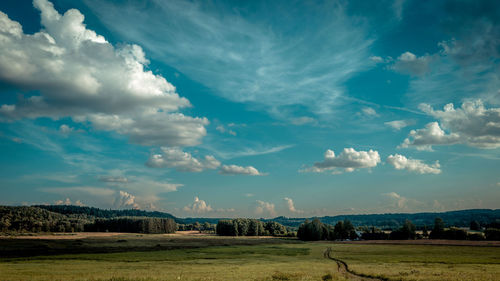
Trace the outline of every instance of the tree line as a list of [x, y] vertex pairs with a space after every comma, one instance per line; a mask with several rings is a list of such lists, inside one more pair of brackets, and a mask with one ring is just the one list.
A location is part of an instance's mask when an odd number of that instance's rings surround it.
[[263, 222], [257, 219], [253, 219], [237, 218], [239, 219], [223, 220], [219, 220], [216, 227], [216, 234], [223, 236], [290, 236], [295, 236], [295, 233], [284, 226], [280, 224], [273, 221]]
[[92, 207], [83, 206], [65, 205], [35, 205], [31, 207], [36, 207], [60, 214], [70, 215], [79, 214], [100, 218], [130, 217], [144, 217], [167, 218], [171, 218], [175, 220], [178, 219], [172, 215], [168, 213], [156, 211], [147, 211], [134, 209], [114, 210], [109, 210]]
[[327, 224], [322, 223], [318, 218], [311, 221], [307, 220], [299, 226], [297, 233], [297, 237], [302, 240], [306, 241], [329, 240], [337, 240], [354, 239], [358, 238], [358, 236], [353, 225], [349, 220], [339, 221], [334, 226]]
[[23, 232], [81, 232], [85, 231], [92, 232], [122, 232], [145, 233], [174, 233], [177, 229], [177, 223], [171, 218], [133, 217], [97, 218], [84, 213], [64, 215], [36, 207], [16, 207], [0, 206], [0, 231], [5, 233], [12, 232], [18, 233]]
[[426, 238], [433, 239], [464, 240], [500, 240], [500, 222], [498, 221], [486, 225], [484, 233], [480, 231], [482, 229], [477, 222], [472, 221], [470, 229], [476, 231], [471, 233], [461, 228], [453, 227], [445, 228], [445, 222], [440, 218], [435, 218], [434, 225], [431, 232], [428, 231], [426, 226], [423, 227], [421, 233], [417, 233], [416, 227], [410, 220], [406, 220], [400, 228], [387, 232], [375, 227], [359, 227], [362, 232], [360, 237], [353, 224], [349, 220], [339, 221], [334, 226], [322, 223], [318, 218], [312, 221], [306, 220], [299, 228], [297, 232], [297, 237], [302, 240], [306, 241], [329, 240], [337, 240], [356, 239], [360, 238], [364, 240], [409, 240]]
[[173, 219], [169, 218], [155, 218], [125, 217], [121, 217], [119, 218], [109, 218], [111, 219], [100, 218], [96, 219], [93, 223], [86, 225], [86, 231], [93, 232], [118, 232], [141, 233], [149, 234], [174, 233], [177, 229], [177, 225]]

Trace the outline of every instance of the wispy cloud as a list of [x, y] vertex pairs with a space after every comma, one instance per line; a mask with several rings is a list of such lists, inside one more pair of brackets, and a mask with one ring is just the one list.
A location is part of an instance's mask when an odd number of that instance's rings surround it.
[[220, 158], [225, 159], [229, 159], [241, 157], [252, 156], [262, 155], [280, 152], [281, 151], [294, 147], [294, 145], [279, 145], [281, 146], [267, 147], [246, 148], [242, 148], [236, 151], [217, 151], [215, 152]]
[[[337, 98], [344, 95], [344, 82], [355, 74], [372, 66], [369, 50], [372, 42], [364, 22], [347, 14], [345, 5], [338, 2], [325, 2], [320, 5], [299, 5], [291, 2], [286, 6], [250, 4], [256, 12], [249, 14], [246, 8], [228, 7], [219, 2], [211, 4], [200, 2], [176, 1], [155, 1], [146, 9], [138, 10], [129, 5], [108, 1], [86, 0], [106, 26], [128, 40], [141, 43], [159, 59], [214, 90], [218, 94], [232, 101], [247, 102], [260, 106], [276, 116], [284, 117], [282, 109], [294, 105], [302, 105], [317, 114], [329, 114], [342, 102]], [[280, 17], [275, 17], [278, 8]], [[263, 16], [255, 18], [254, 13]]]

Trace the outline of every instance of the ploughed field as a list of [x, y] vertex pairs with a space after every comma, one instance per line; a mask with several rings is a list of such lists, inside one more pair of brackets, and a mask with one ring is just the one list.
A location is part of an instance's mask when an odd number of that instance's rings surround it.
[[[454, 242], [437, 241], [429, 245], [414, 243], [398, 244], [323, 242], [303, 242], [293, 239], [233, 237], [221, 237], [189, 233], [168, 235], [116, 234], [51, 235], [0, 239], [0, 280], [223, 280], [441, 280], [500, 280], [500, 244], [490, 243], [448, 245]], [[348, 272], [337, 262], [325, 256], [325, 250], [331, 247], [330, 256], [345, 262], [351, 271], [362, 276], [357, 276]]]

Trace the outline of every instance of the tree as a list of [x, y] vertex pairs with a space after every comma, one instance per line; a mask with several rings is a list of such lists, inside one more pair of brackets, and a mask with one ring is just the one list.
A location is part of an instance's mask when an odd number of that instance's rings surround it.
[[211, 224], [209, 222], [205, 222], [203, 225], [203, 230], [208, 231], [212, 230], [211, 229]]
[[499, 241], [500, 239], [500, 229], [494, 228], [489, 228], [485, 230], [485, 234], [486, 240]]
[[193, 225], [194, 229], [194, 230], [201, 231], [201, 227], [200, 223], [196, 221]]
[[429, 235], [428, 230], [426, 225], [424, 225], [422, 235], [424, 237], [428, 237]]
[[416, 238], [416, 234], [415, 230], [416, 228], [414, 224], [409, 220], [405, 220], [405, 222], [401, 228], [397, 230], [392, 231], [390, 235], [390, 239], [395, 240], [403, 240], [414, 239]]
[[416, 237], [416, 228], [414, 224], [409, 220], [405, 220], [405, 222], [401, 230], [408, 238], [409, 239], [415, 239]]
[[474, 221], [471, 221], [470, 225], [470, 229], [472, 230], [479, 231], [481, 228], [480, 223], [476, 220], [472, 220]]
[[429, 237], [431, 239], [442, 239], [444, 235], [444, 222], [441, 218], [437, 217], [434, 222], [434, 227]]

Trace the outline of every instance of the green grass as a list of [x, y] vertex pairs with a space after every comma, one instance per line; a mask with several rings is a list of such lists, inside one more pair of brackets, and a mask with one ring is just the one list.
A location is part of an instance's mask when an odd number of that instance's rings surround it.
[[[346, 280], [343, 275], [337, 272], [337, 267], [334, 261], [323, 258], [323, 252], [326, 247], [332, 247], [334, 256], [347, 262], [352, 269], [359, 273], [388, 277], [392, 280], [500, 280], [500, 247], [445, 246], [423, 245], [372, 245], [344, 244], [320, 242], [304, 243], [295, 241], [274, 239], [224, 239], [216, 238], [174, 239], [157, 236], [146, 236], [135, 239], [131, 236], [99, 240], [85, 239], [79, 243], [78, 254], [68, 254], [69, 248], [64, 248], [63, 254], [0, 258], [0, 280], [100, 280], [104, 281], [153, 280], [321, 280], [330, 274], [333, 280]], [[21, 249], [25, 247], [33, 248], [37, 242], [25, 242], [26, 246], [22, 241], [12, 241]], [[91, 253], [94, 249], [102, 250], [118, 247], [118, 251], [109, 253]], [[51, 241], [38, 241], [45, 247], [55, 247]], [[71, 248], [72, 242], [68, 241], [61, 243]], [[0, 245], [0, 251], [5, 248], [5, 240]], [[86, 252], [83, 245], [93, 246]]]
[[356, 272], [377, 276], [381, 276], [395, 280], [437, 280], [441, 281], [448, 280], [500, 280], [500, 247], [454, 246], [430, 245], [374, 245], [336, 244], [333, 248], [334, 256], [343, 260]]

